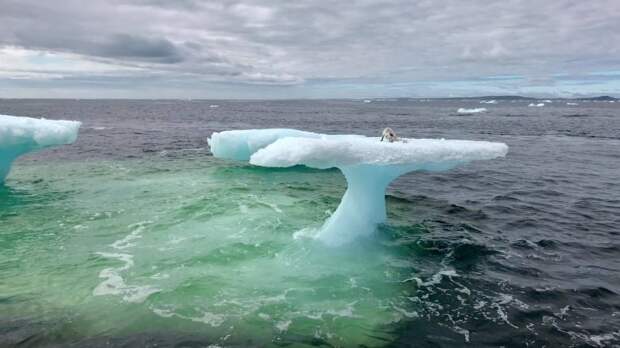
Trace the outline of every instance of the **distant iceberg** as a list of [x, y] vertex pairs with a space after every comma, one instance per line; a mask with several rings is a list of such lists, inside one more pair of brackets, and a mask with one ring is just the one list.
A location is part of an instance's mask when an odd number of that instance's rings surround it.
[[337, 209], [323, 225], [316, 238], [329, 245], [338, 246], [351, 241], [358, 237], [371, 234], [379, 223], [386, 221], [385, 190], [391, 181], [410, 171], [443, 171], [474, 160], [486, 160], [505, 156], [508, 150], [506, 144], [482, 141], [430, 139], [403, 139], [397, 143], [381, 142], [378, 137], [368, 137], [357, 135], [327, 135], [290, 129], [264, 129], [258, 130], [227, 131], [213, 134], [209, 140], [211, 150], [215, 157], [239, 160], [246, 160], [255, 165], [267, 167], [287, 167], [299, 165], [322, 169], [335, 167], [341, 170], [347, 181], [348, 187]]
[[464, 108], [459, 108], [457, 111], [458, 114], [473, 114], [485, 112], [488, 110], [485, 108], [474, 108], [470, 109]]
[[52, 146], [72, 143], [77, 139], [78, 133], [81, 123], [77, 121], [51, 120], [12, 116], [4, 115], [0, 115], [0, 184], [4, 181], [10, 170], [13, 161], [19, 156], [29, 152]]

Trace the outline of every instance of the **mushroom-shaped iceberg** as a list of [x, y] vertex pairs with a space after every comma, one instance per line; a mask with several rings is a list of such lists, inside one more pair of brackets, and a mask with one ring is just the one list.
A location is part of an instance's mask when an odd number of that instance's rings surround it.
[[19, 156], [32, 151], [52, 146], [64, 144], [71, 144], [76, 140], [81, 123], [77, 121], [51, 120], [12, 116], [4, 115], [0, 115], [0, 184], [3, 183], [10, 170], [13, 161]]
[[241, 160], [249, 160], [251, 164], [268, 167], [287, 167], [299, 165], [322, 169], [335, 167], [341, 170], [347, 181], [348, 187], [339, 206], [317, 234], [317, 238], [330, 245], [337, 246], [348, 242], [359, 236], [371, 234], [379, 223], [386, 220], [385, 191], [390, 182], [407, 172], [419, 170], [430, 171], [443, 171], [474, 160], [486, 160], [505, 156], [508, 150], [507, 144], [481, 141], [430, 139], [402, 139], [396, 143], [381, 142], [379, 138], [351, 135], [328, 135], [284, 129], [265, 129], [260, 130], [229, 131], [214, 133], [209, 141], [212, 153], [217, 157]]

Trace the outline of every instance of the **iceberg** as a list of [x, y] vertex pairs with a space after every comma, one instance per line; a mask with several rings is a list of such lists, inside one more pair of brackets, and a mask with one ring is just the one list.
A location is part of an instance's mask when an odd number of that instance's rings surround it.
[[337, 246], [350, 242], [358, 237], [372, 234], [378, 225], [386, 220], [385, 191], [390, 182], [404, 174], [413, 171], [444, 171], [475, 160], [487, 160], [505, 156], [509, 148], [503, 143], [480, 141], [432, 139], [413, 139], [403, 138], [396, 142], [381, 142], [379, 137], [367, 137], [359, 135], [330, 135], [287, 129], [264, 129], [258, 130], [227, 131], [213, 134], [208, 142], [215, 157], [238, 160], [247, 160], [250, 164], [267, 167], [289, 167], [299, 165], [320, 169], [337, 168], [343, 173], [347, 181], [347, 189], [337, 209], [324, 223], [316, 237], [330, 246]]
[[485, 108], [474, 108], [470, 109], [464, 108], [459, 108], [457, 111], [458, 114], [472, 114], [485, 112], [488, 110]]
[[12, 163], [18, 157], [26, 153], [48, 147], [65, 144], [71, 144], [76, 140], [81, 123], [77, 121], [51, 120], [12, 116], [4, 115], [0, 115], [0, 184], [3, 183], [10, 170]]

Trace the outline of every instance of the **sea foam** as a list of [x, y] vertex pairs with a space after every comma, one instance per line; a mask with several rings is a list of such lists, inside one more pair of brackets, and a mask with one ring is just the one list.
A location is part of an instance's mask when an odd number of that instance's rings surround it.
[[457, 111], [458, 114], [473, 114], [486, 112], [488, 110], [485, 108], [473, 108], [469, 109], [467, 108], [459, 108]]

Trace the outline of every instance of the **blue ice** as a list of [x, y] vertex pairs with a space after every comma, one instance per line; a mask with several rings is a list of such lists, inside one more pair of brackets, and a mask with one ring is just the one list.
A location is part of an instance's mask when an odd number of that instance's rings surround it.
[[81, 123], [76, 121], [61, 121], [12, 116], [4, 115], [0, 115], [0, 184], [2, 184], [9, 173], [14, 160], [20, 156], [29, 152], [52, 146], [72, 143], [76, 140]]

